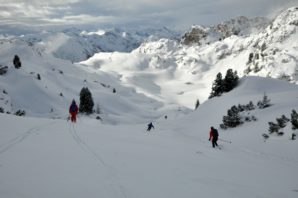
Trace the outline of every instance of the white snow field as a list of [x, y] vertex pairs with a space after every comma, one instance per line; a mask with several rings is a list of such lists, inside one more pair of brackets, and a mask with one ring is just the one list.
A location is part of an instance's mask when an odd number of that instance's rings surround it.
[[[86, 117], [79, 117], [78, 122], [73, 124], [63, 119], [54, 119], [19, 117], [11, 115], [0, 114], [0, 197], [11, 198], [67, 198], [97, 197], [110, 198], [179, 198], [183, 197], [192, 198], [200, 197], [243, 198], [278, 198], [282, 197], [293, 198], [298, 197], [298, 174], [297, 170], [298, 160], [297, 152], [298, 142], [289, 139], [292, 132], [290, 121], [284, 129], [285, 134], [280, 137], [273, 135], [265, 142], [262, 133], [268, 133], [268, 121], [274, 121], [283, 114], [290, 118], [292, 108], [298, 110], [298, 86], [278, 80], [255, 77], [247, 77], [242, 79], [239, 86], [231, 92], [207, 101], [199, 106], [197, 110], [184, 117], [173, 119], [164, 119], [154, 120], [155, 129], [149, 132], [146, 131], [146, 124], [123, 124], [113, 125], [103, 124], [97, 120]], [[219, 144], [222, 149], [212, 148], [208, 139], [210, 126], [218, 127], [228, 108], [235, 104], [245, 104], [252, 100], [255, 104], [263, 98], [264, 90], [271, 101], [272, 106], [265, 109], [256, 109], [250, 112], [259, 120], [252, 122], [246, 122], [237, 128], [225, 130], [219, 129], [220, 137]], [[127, 115], [129, 120], [135, 117]]]
[[[0, 35], [0, 93], [0, 158], [0, 198], [199, 198], [298, 198], [298, 140], [291, 140], [292, 134], [297, 134], [289, 121], [280, 131], [285, 135], [269, 134], [269, 122], [274, 122], [283, 115], [290, 118], [292, 110], [298, 111], [298, 68], [298, 8], [293, 7], [283, 12], [269, 23], [262, 19], [249, 20], [242, 17], [211, 27], [193, 27], [190, 32], [197, 28], [197, 41], [186, 45], [182, 38], [178, 41], [174, 39], [176, 34], [166, 29], [157, 32], [157, 38], [145, 32], [126, 33], [119, 30], [110, 31], [86, 32], [74, 29], [62, 32], [47, 32], [22, 36]], [[257, 121], [247, 121], [235, 128], [224, 130], [219, 127], [230, 106], [241, 104], [246, 105], [251, 101], [256, 105], [266, 94], [272, 105], [267, 108], [242, 112], [243, 119], [255, 117]], [[88, 116], [80, 115], [76, 124], [67, 121], [69, 105], [74, 98], [79, 104], [80, 90], [87, 86], [92, 95], [97, 112]], [[224, 76], [228, 68], [236, 70], [241, 78], [238, 86], [230, 92], [208, 100], [213, 82], [219, 71]], [[209, 138], [209, 130], [211, 126], [218, 128], [220, 137], [219, 148], [212, 148]], [[23, 67], [16, 69], [13, 64], [14, 55], [19, 55]], [[153, 122], [155, 129], [149, 132], [145, 130], [149, 122]], [[23, 118], [13, 115], [19, 110], [27, 112]], [[201, 103], [197, 110], [193, 110], [198, 98]], [[170, 37], [157, 40], [165, 34]], [[268, 139], [264, 139], [263, 134], [269, 135]]]

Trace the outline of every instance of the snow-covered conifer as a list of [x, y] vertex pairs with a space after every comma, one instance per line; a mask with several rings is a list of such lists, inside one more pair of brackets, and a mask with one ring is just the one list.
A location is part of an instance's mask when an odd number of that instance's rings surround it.
[[237, 74], [237, 71], [232, 72], [234, 71], [232, 69], [228, 69], [226, 73], [226, 75], [223, 81], [223, 90], [224, 92], [228, 92], [230, 91], [237, 86], [239, 78]]
[[294, 130], [298, 129], [298, 116], [297, 112], [293, 109], [291, 114], [291, 118], [292, 128]]
[[257, 104], [257, 107], [258, 105], [259, 109], [263, 109], [268, 107], [272, 105], [270, 102], [270, 98], [269, 100], [268, 97], [265, 92], [262, 100], [263, 101], [259, 101]]
[[82, 88], [82, 89], [80, 93], [80, 99], [79, 112], [89, 114], [93, 113], [93, 108], [94, 104], [91, 92], [89, 90], [87, 87], [86, 87]]
[[271, 133], [278, 132], [280, 128], [281, 127], [277, 124], [272, 122], [268, 122], [269, 126], [268, 132], [269, 131]]
[[219, 72], [216, 77], [216, 78], [213, 83], [212, 86], [212, 90], [210, 94], [209, 98], [214, 98], [212, 97], [220, 96], [223, 92], [223, 83], [222, 74]]
[[231, 107], [227, 112], [227, 115], [225, 116], [223, 116], [223, 124], [228, 127], [233, 128], [243, 123], [239, 114], [239, 111], [237, 107], [235, 106]]

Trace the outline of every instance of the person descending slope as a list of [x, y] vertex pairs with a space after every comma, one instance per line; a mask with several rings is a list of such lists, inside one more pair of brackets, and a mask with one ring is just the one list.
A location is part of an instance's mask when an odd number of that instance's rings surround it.
[[147, 131], [149, 131], [153, 128], [154, 130], [154, 127], [151, 121], [147, 126], [148, 126]]
[[212, 140], [212, 145], [214, 149], [216, 145], [217, 146], [218, 146], [217, 142], [219, 134], [218, 133], [217, 129], [216, 129], [213, 127], [211, 127], [209, 139], [209, 141]]
[[71, 121], [75, 123], [76, 121], [76, 116], [78, 112], [78, 106], [76, 104], [75, 100], [73, 99], [71, 104], [69, 108], [69, 112], [71, 116]]

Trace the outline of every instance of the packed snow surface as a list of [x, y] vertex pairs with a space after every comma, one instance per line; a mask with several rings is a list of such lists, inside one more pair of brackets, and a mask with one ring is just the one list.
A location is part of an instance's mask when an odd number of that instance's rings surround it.
[[[147, 133], [145, 124], [120, 125], [105, 125], [97, 120], [86, 117], [79, 117], [78, 122], [74, 124], [62, 119], [51, 119], [20, 117], [4, 114], [0, 114], [1, 131], [0, 136], [0, 197], [12, 198], [25, 197], [35, 198], [69, 197], [76, 198], [86, 197], [129, 198], [152, 197], [159, 198], [170, 197], [174, 198], [189, 197], [220, 197], [224, 198], [237, 197], [247, 198], [256, 197], [286, 197], [293, 198], [298, 196], [297, 150], [298, 146], [297, 141], [289, 140], [292, 130], [289, 122], [285, 130], [285, 136], [279, 137], [272, 135], [266, 142], [262, 137], [262, 133], [267, 133], [268, 123], [283, 114], [290, 118], [291, 109], [297, 109], [298, 86], [277, 80], [254, 77], [242, 79], [239, 86], [233, 91], [205, 102], [195, 111], [187, 116], [177, 119], [154, 120], [155, 129]], [[219, 144], [222, 149], [212, 148], [209, 139], [209, 126], [218, 127], [222, 117], [230, 106], [236, 104], [247, 104], [250, 100], [255, 103], [262, 98], [265, 90], [273, 105], [265, 109], [257, 109], [250, 112], [259, 119], [254, 122], [246, 122], [237, 128], [226, 130], [219, 130], [220, 136]], [[127, 119], [135, 119], [129, 114]]]

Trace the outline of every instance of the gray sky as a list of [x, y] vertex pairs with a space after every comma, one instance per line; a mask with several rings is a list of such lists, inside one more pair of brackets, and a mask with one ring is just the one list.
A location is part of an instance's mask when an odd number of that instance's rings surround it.
[[101, 26], [136, 26], [140, 25], [149, 26], [156, 25], [179, 29], [186, 29], [195, 24], [202, 25], [211, 25], [240, 15], [249, 17], [256, 16], [273, 16], [284, 9], [293, 6], [298, 6], [298, 0], [47, 0], [44, 2], [40, 0], [0, 0], [0, 26], [6, 25], [31, 28], [53, 26], [80, 26], [84, 25]]

